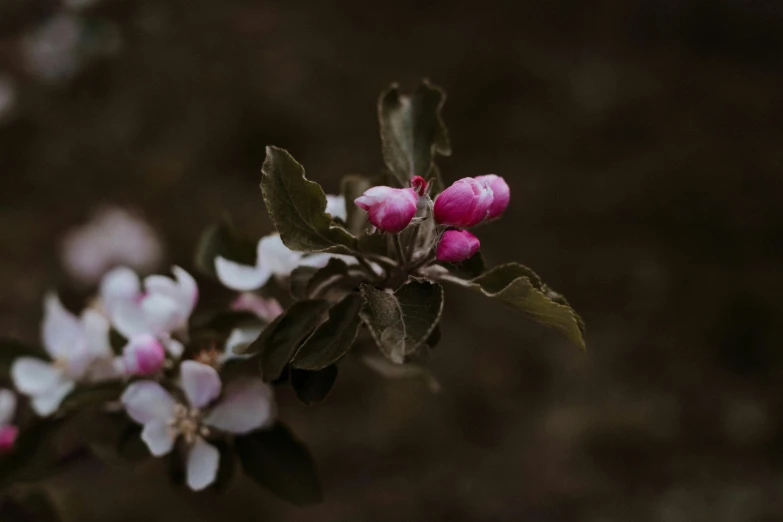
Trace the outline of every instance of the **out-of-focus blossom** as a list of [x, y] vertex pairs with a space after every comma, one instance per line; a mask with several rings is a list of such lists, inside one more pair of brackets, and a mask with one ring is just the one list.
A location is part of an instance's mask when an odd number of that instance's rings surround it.
[[493, 201], [489, 208], [486, 219], [494, 219], [502, 215], [502, 214], [508, 206], [510, 199], [510, 188], [503, 178], [494, 174], [476, 176], [476, 182], [483, 183], [489, 186], [493, 193]]
[[5, 389], [0, 389], [0, 453], [6, 453], [12, 449], [19, 432], [18, 428], [13, 422], [16, 410], [17, 401], [16, 396], [11, 390]]
[[445, 262], [459, 262], [468, 259], [478, 251], [480, 247], [480, 242], [473, 234], [466, 230], [448, 230], [442, 236], [437, 246], [436, 252], [437, 260]]
[[79, 47], [82, 29], [81, 22], [77, 17], [67, 14], [61, 14], [49, 20], [22, 40], [22, 52], [25, 64], [31, 74], [45, 81], [52, 82], [57, 82], [69, 79], [75, 74], [81, 65], [81, 58]]
[[30, 397], [33, 409], [41, 416], [49, 415], [56, 411], [62, 401], [74, 388], [78, 382], [93, 382], [116, 378], [117, 375], [109, 342], [109, 324], [105, 317], [95, 310], [85, 309], [80, 318], [73, 315], [63, 307], [57, 296], [50, 294], [45, 298], [45, 311], [42, 329], [43, 345], [52, 361], [47, 361], [33, 357], [21, 357], [14, 361], [11, 370], [11, 374], [15, 387], [22, 393]]
[[288, 249], [282, 241], [279, 234], [275, 233], [262, 237], [257, 246], [257, 260], [254, 266], [241, 264], [220, 256], [215, 259], [215, 267], [218, 278], [222, 284], [231, 289], [244, 292], [255, 290], [264, 286], [272, 276], [283, 277], [289, 276], [293, 270], [299, 266], [321, 267], [326, 265], [330, 259], [336, 257], [344, 260], [348, 263], [356, 263], [355, 259], [350, 256], [345, 256], [321, 253], [307, 255]]
[[480, 182], [472, 178], [464, 178], [455, 182], [436, 197], [433, 212], [435, 220], [438, 224], [465, 227], [470, 227], [479, 223], [486, 217], [494, 198], [492, 190], [486, 182]]
[[157, 373], [163, 366], [165, 362], [166, 350], [160, 340], [148, 334], [141, 334], [132, 337], [123, 349], [123, 370], [126, 375], [151, 375]]
[[154, 230], [146, 221], [119, 207], [110, 207], [97, 212], [88, 223], [69, 232], [63, 241], [62, 256], [64, 267], [73, 278], [85, 284], [96, 284], [107, 271], [116, 266], [127, 266], [142, 272], [148, 272], [159, 266], [163, 253], [161, 242]]
[[247, 326], [233, 329], [226, 341], [224, 353], [225, 355], [224, 361], [234, 357], [239, 356], [239, 353], [256, 340], [263, 330], [263, 328], [259, 326]]
[[[275, 413], [272, 389], [256, 377], [231, 381], [221, 395], [222, 382], [215, 368], [193, 361], [184, 361], [180, 368], [180, 384], [188, 403], [181, 403], [155, 381], [139, 381], [128, 386], [121, 399], [129, 416], [143, 427], [141, 437], [153, 455], [159, 457], [167, 454], [173, 449], [176, 439], [181, 437], [187, 447], [186, 473], [188, 486], [195, 491], [202, 490], [214, 482], [219, 466], [219, 451], [205, 440], [214, 430], [235, 434], [244, 434], [268, 425], [274, 419]], [[212, 404], [220, 396], [220, 400]]]
[[334, 218], [338, 218], [344, 222], [347, 220], [347, 213], [346, 202], [344, 196], [340, 195], [339, 196], [326, 194], [327, 201], [326, 212], [330, 214]]
[[100, 303], [115, 328], [128, 339], [138, 335], [148, 334], [162, 340], [171, 354], [177, 357], [181, 352], [181, 344], [172, 341], [167, 343], [171, 334], [186, 332], [189, 318], [198, 300], [198, 288], [192, 276], [182, 268], [175, 266], [171, 269], [177, 279], [158, 275], [152, 275], [145, 278], [142, 284], [136, 273], [129, 268], [121, 267], [111, 270], [103, 279], [100, 290]]
[[15, 109], [17, 98], [16, 88], [12, 80], [7, 76], [0, 74], [0, 123], [1, 123], [9, 118]]
[[283, 308], [277, 300], [273, 298], [268, 298], [249, 292], [243, 292], [231, 303], [231, 309], [235, 311], [244, 311], [252, 313], [265, 322], [271, 322], [283, 312]]
[[419, 196], [415, 188], [400, 189], [384, 186], [377, 186], [369, 189], [361, 196], [353, 200], [356, 205], [368, 213], [368, 219], [372, 225], [385, 232], [396, 233], [404, 229], [411, 221], [416, 213]]

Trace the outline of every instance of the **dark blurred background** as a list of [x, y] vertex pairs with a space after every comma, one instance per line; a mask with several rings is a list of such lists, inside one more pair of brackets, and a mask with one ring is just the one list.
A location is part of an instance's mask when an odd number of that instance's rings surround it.
[[505, 176], [512, 189], [512, 204], [502, 221], [478, 230], [489, 263], [517, 260], [535, 268], [552, 287], [565, 294], [587, 322], [589, 354], [580, 354], [556, 334], [461, 289], [448, 288], [442, 340], [429, 363], [442, 389], [434, 394], [422, 380], [385, 381], [356, 362], [346, 362], [329, 401], [308, 409], [286, 391], [279, 396], [281, 415], [311, 447], [322, 472], [326, 500], [322, 506], [298, 510], [240, 480], [223, 493], [172, 490], [158, 467], [132, 471], [87, 464], [51, 484], [58, 504], [72, 521], [254, 520], [305, 521], [554, 521], [769, 522], [783, 520], [783, 175], [783, 6], [775, 0], [683, 0], [456, 2], [269, 2], [257, 0], [0, 0], [0, 137], [0, 332], [36, 341], [44, 291], [67, 285], [59, 260], [61, 237], [103, 203], [121, 204], [142, 212], [164, 237], [168, 262], [190, 267], [199, 232], [228, 211], [245, 232], [258, 235], [272, 231], [257, 187], [266, 143], [287, 148], [330, 193], [345, 173], [375, 174], [382, 168], [375, 110], [377, 92], [395, 80], [411, 91], [423, 76], [449, 91], [445, 112], [455, 154], [439, 161], [446, 181], [492, 172]]

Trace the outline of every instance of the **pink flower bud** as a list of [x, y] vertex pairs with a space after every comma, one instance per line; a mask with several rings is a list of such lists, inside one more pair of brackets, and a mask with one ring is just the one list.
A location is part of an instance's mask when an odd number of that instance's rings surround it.
[[162, 343], [156, 338], [147, 334], [133, 336], [123, 350], [123, 359], [125, 366], [126, 373], [130, 375], [148, 375], [153, 374], [162, 368], [165, 361], [166, 352]]
[[414, 188], [400, 189], [384, 186], [377, 186], [369, 189], [361, 196], [354, 201], [357, 206], [368, 212], [369, 221], [380, 230], [392, 233], [400, 232], [410, 223], [417, 210], [418, 194]]
[[443, 234], [437, 247], [436, 254], [438, 260], [445, 262], [459, 262], [467, 259], [473, 256], [480, 248], [480, 242], [476, 236], [466, 230], [448, 230]]
[[12, 425], [2, 425], [0, 428], [0, 453], [6, 453], [10, 451], [13, 447], [19, 431], [17, 426]]
[[499, 217], [505, 210], [509, 204], [510, 196], [510, 188], [503, 178], [494, 174], [476, 176], [476, 180], [489, 186], [493, 193], [493, 201], [490, 207], [487, 215], [487, 219], [493, 219]]
[[480, 182], [472, 178], [464, 178], [454, 183], [436, 198], [434, 206], [434, 216], [437, 224], [465, 227], [474, 226], [484, 219], [493, 201], [493, 193], [491, 188], [485, 183]]

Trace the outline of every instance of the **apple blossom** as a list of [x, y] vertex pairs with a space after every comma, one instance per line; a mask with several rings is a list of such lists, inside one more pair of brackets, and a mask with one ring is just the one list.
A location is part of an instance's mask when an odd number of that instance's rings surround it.
[[170, 338], [170, 334], [182, 332], [187, 329], [189, 318], [198, 299], [198, 288], [191, 274], [176, 266], [171, 269], [177, 280], [155, 274], [145, 278], [142, 286], [138, 276], [131, 269], [124, 267], [117, 268], [107, 273], [101, 284], [100, 293], [101, 305], [116, 329], [127, 338], [142, 334], [147, 334], [160, 338], [173, 355], [178, 356], [182, 345]]
[[142, 438], [152, 454], [158, 457], [168, 454], [173, 448], [176, 440], [181, 437], [188, 450], [186, 465], [187, 484], [194, 491], [202, 490], [214, 482], [218, 471], [220, 454], [216, 448], [205, 440], [216, 431], [234, 434], [244, 434], [266, 426], [274, 419], [275, 413], [272, 389], [258, 378], [244, 378], [235, 380], [228, 384], [220, 399], [222, 384], [217, 371], [212, 367], [193, 361], [184, 361], [180, 368], [180, 384], [186, 399], [185, 403], [178, 401], [158, 383], [153, 381], [138, 381], [128, 386], [121, 399], [128, 415], [136, 422], [143, 425]]
[[419, 195], [414, 187], [401, 189], [384, 186], [377, 186], [369, 189], [361, 196], [354, 201], [356, 205], [367, 212], [370, 223], [382, 231], [393, 233], [399, 232], [409, 225], [416, 212]]
[[488, 219], [494, 219], [500, 216], [504, 212], [508, 205], [510, 200], [510, 188], [503, 178], [494, 174], [476, 176], [475, 180], [487, 184], [493, 193], [493, 200], [486, 217]]
[[154, 229], [144, 220], [120, 207], [107, 207], [96, 212], [88, 223], [69, 232], [65, 237], [62, 244], [62, 260], [66, 272], [75, 279], [84, 284], [93, 284], [98, 282], [103, 275], [115, 266], [125, 266], [144, 272], [155, 269], [161, 261], [163, 250], [160, 240]]
[[11, 390], [5, 389], [0, 389], [0, 453], [6, 453], [12, 449], [19, 431], [17, 426], [13, 424], [13, 420], [16, 410], [16, 396]]
[[123, 355], [122, 359], [124, 368], [124, 372], [128, 375], [150, 375], [158, 372], [164, 366], [166, 355], [166, 350], [163, 344], [154, 336], [147, 334], [137, 334], [131, 338], [123, 349]]
[[45, 313], [42, 328], [44, 348], [52, 360], [47, 361], [34, 357], [21, 357], [15, 360], [11, 369], [11, 375], [16, 388], [23, 394], [30, 397], [33, 409], [41, 416], [49, 415], [56, 411], [62, 401], [74, 388], [77, 382], [95, 382], [117, 377], [113, 356], [109, 343], [109, 323], [98, 311], [86, 309], [79, 318], [67, 311], [62, 305], [56, 295], [50, 293], [45, 300]]
[[437, 224], [464, 227], [471, 227], [482, 221], [486, 216], [493, 202], [493, 191], [486, 182], [480, 182], [473, 178], [464, 178], [455, 182], [435, 198], [433, 213]]
[[437, 246], [436, 254], [438, 261], [449, 262], [459, 262], [467, 259], [474, 255], [480, 248], [480, 242], [473, 234], [466, 230], [447, 230], [442, 236]]
[[243, 292], [231, 304], [231, 309], [235, 311], [246, 311], [252, 313], [265, 322], [271, 322], [284, 311], [278, 301], [273, 298], [268, 298], [249, 292]]

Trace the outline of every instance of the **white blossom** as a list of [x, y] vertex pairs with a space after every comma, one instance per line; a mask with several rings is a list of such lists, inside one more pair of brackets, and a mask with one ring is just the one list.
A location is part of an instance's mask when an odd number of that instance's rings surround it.
[[74, 388], [78, 382], [96, 382], [118, 377], [109, 341], [109, 324], [105, 317], [95, 310], [89, 309], [85, 310], [80, 317], [76, 317], [64, 308], [55, 294], [49, 294], [45, 299], [45, 309], [42, 331], [44, 348], [52, 360], [48, 361], [33, 357], [21, 357], [15, 360], [11, 369], [12, 378], [17, 389], [22, 393], [30, 397], [33, 409], [41, 416], [49, 415], [56, 411], [62, 401]]
[[210, 366], [193, 361], [184, 361], [180, 368], [180, 385], [186, 398], [186, 404], [177, 400], [156, 381], [138, 381], [128, 386], [121, 399], [129, 416], [138, 423], [143, 425], [142, 439], [154, 456], [164, 456], [172, 450], [177, 439], [181, 437], [187, 448], [186, 474], [189, 487], [195, 491], [202, 490], [214, 482], [219, 466], [219, 451], [205, 440], [215, 431], [236, 434], [244, 434], [268, 425], [274, 419], [275, 413], [272, 389], [258, 378], [244, 378], [233, 381], [227, 385], [220, 400], [215, 401], [221, 394], [222, 383], [216, 370]]

